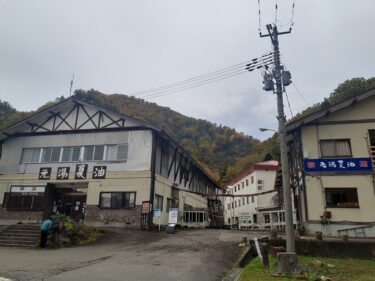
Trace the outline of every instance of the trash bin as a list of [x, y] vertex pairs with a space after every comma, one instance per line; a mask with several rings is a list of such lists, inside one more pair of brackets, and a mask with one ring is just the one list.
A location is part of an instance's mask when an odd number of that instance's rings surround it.
[[165, 232], [169, 234], [175, 234], [176, 232], [176, 228], [175, 226], [177, 225], [173, 224], [168, 224], [165, 229]]

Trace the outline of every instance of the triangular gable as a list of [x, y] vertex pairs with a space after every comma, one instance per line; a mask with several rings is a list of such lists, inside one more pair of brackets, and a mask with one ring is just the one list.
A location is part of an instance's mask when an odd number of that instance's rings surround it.
[[95, 130], [99, 130], [121, 128], [142, 127], [156, 129], [158, 129], [144, 122], [123, 114], [109, 110], [103, 108], [80, 100], [73, 97], [65, 100], [14, 124], [1, 131], [0, 140], [10, 136], [25, 133], [40, 133], [66, 131]]
[[343, 110], [347, 109], [361, 102], [367, 101], [375, 97], [375, 89], [370, 90], [354, 97], [350, 98], [338, 103], [318, 111], [296, 119], [292, 120], [287, 123], [287, 131], [290, 132], [304, 125], [312, 124], [317, 121], [323, 118], [327, 120], [329, 119], [327, 117], [339, 112], [343, 112]]

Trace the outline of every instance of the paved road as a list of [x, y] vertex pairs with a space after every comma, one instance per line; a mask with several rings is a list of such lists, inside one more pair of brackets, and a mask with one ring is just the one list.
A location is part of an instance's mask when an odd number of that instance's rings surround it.
[[162, 233], [153, 233], [130, 230], [112, 230], [106, 237], [93, 244], [85, 246], [53, 250], [25, 249], [4, 247], [0, 249], [0, 277], [8, 278], [12, 280], [43, 280], [47, 281], [70, 280], [121, 280], [140, 281], [144, 280], [183, 281], [187, 280], [202, 281], [220, 280], [225, 272], [229, 271], [240, 256], [243, 249], [237, 246], [244, 232], [224, 230], [197, 230], [181, 231], [173, 235]]

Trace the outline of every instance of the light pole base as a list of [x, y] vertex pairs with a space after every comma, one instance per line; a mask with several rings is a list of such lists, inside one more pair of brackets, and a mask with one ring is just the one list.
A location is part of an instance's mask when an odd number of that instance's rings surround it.
[[278, 258], [278, 264], [277, 273], [279, 274], [283, 274], [288, 273], [286, 274], [299, 275], [297, 254], [293, 252], [279, 252], [277, 256]]

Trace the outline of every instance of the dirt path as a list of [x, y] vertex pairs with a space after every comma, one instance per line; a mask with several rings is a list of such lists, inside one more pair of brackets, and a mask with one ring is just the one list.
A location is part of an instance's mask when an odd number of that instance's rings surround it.
[[102, 280], [164, 280], [188, 280], [201, 281], [220, 280], [224, 273], [230, 270], [235, 262], [240, 256], [242, 249], [236, 246], [244, 234], [243, 232], [224, 230], [203, 230], [181, 231], [174, 235], [126, 230], [116, 230], [109, 233], [106, 237], [94, 244], [86, 246], [53, 250], [26, 249], [14, 248], [0, 248], [0, 277], [10, 278], [12, 280]]

